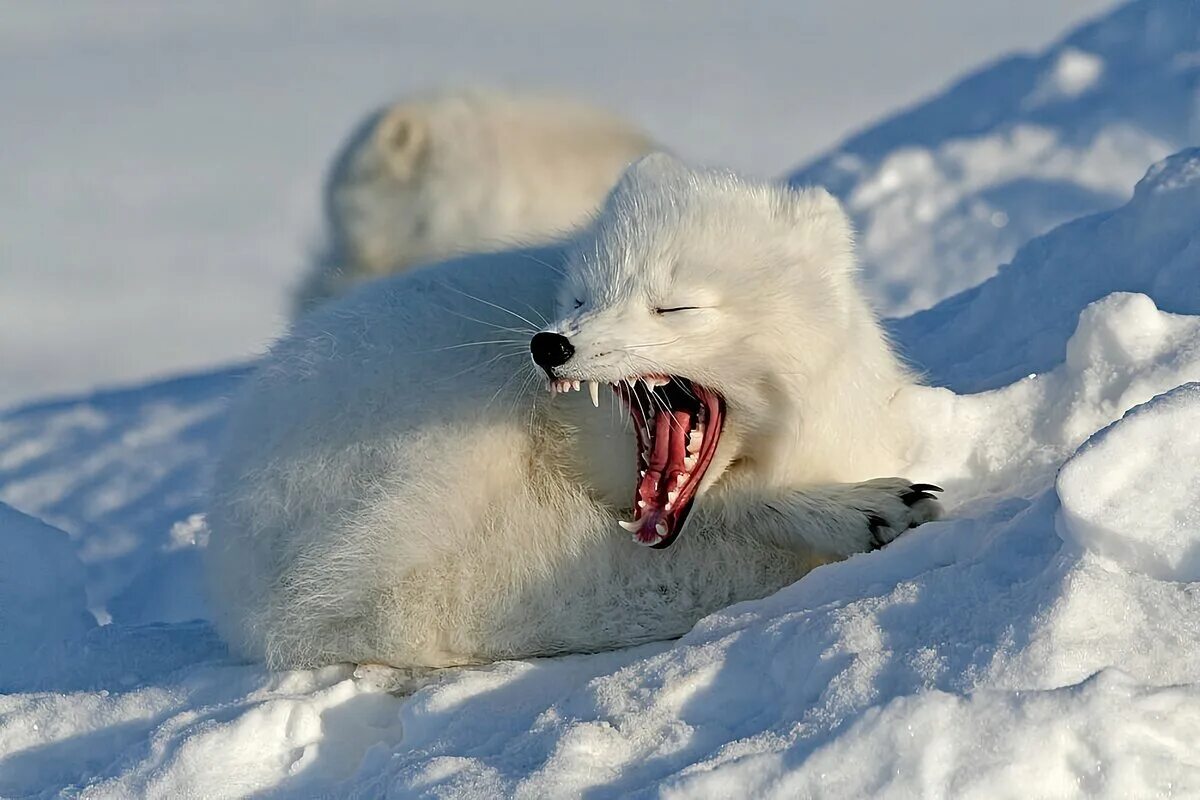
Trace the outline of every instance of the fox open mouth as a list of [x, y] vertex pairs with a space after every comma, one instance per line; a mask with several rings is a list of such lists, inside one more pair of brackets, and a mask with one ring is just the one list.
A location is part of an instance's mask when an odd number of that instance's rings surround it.
[[[715, 453], [723, 428], [726, 402], [719, 394], [685, 378], [663, 375], [647, 375], [614, 382], [611, 387], [630, 412], [637, 441], [637, 482], [632, 510], [634, 521], [619, 521], [620, 526], [632, 533], [635, 541], [654, 548], [664, 548], [670, 545], [681, 531], [690, 512], [700, 485]], [[579, 390], [579, 382], [558, 381], [551, 384], [551, 392]], [[588, 382], [593, 404], [597, 403], [598, 383]]]

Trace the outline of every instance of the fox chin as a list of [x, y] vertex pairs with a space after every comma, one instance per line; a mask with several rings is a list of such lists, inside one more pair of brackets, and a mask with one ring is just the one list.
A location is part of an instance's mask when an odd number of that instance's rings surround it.
[[236, 651], [276, 667], [307, 667], [334, 662], [381, 663], [400, 668], [436, 668], [506, 659], [604, 650], [680, 636], [714, 609], [777, 591], [822, 563], [882, 547], [909, 529], [938, 516], [937, 487], [888, 476], [903, 472], [912, 432], [892, 398], [915, 380], [896, 356], [857, 284], [852, 229], [837, 201], [824, 191], [755, 183], [723, 171], [691, 168], [666, 155], [651, 155], [629, 167], [590, 226], [563, 247], [467, 257], [381, 280], [305, 316], [273, 349], [236, 399], [210, 502], [207, 569], [218, 626]]

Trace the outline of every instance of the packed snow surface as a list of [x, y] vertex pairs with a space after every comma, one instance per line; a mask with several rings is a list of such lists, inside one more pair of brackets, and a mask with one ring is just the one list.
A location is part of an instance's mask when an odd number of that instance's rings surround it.
[[[197, 566], [206, 540], [203, 494], [230, 396], [246, 367], [23, 406], [0, 417], [0, 611], [0, 797], [688, 797], [1200, 797], [1200, 313], [1200, 150], [1175, 151], [1200, 134], [1200, 15], [1188, 0], [1139, 0], [1072, 34], [1042, 55], [1005, 60], [850, 141], [796, 179], [830, 182], [858, 217], [869, 274], [887, 308], [898, 312], [933, 306], [892, 324], [898, 345], [931, 382], [900, 396], [922, 433], [909, 476], [945, 486], [950, 517], [905, 535], [884, 550], [820, 568], [776, 595], [713, 613], [681, 639], [617, 652], [450, 670], [411, 696], [395, 696], [388, 670], [343, 667], [276, 673], [231, 659], [209, 624]], [[137, 184], [134, 199], [157, 196], [155, 186]], [[223, 233], [208, 244], [227, 256]]]
[[843, 199], [857, 223], [867, 276], [880, 307], [890, 315], [908, 314], [982, 282], [1029, 239], [1079, 215], [1115, 207], [1128, 198], [1129, 187], [1152, 163], [1181, 148], [1200, 142], [1200, 17], [1194, 0], [1138, 0], [1080, 28], [1038, 55], [1009, 57], [976, 72], [937, 96], [864, 131], [790, 176], [792, 183], [825, 185]]
[[971, 395], [932, 385], [901, 395], [923, 432], [909, 475], [945, 485], [951, 517], [913, 531], [883, 550], [817, 569], [785, 591], [712, 614], [681, 639], [625, 651], [452, 670], [409, 697], [395, 696], [387, 670], [342, 667], [277, 674], [231, 660], [207, 623], [194, 565], [206, 538], [199, 493], [238, 370], [30, 407], [0, 417], [0, 497], [65, 529], [72, 537], [9, 510], [0, 510], [0, 622], [7, 637], [0, 670], [0, 796], [179, 797], [296, 796], [595, 797], [1028, 797], [1032, 787], [1045, 796], [1118, 798], [1200, 794], [1200, 356], [1200, 316], [1186, 314], [1200, 257], [1190, 225], [1200, 201], [1200, 151], [1185, 151], [1151, 169], [1126, 207], [1064, 226], [1027, 245], [1015, 262], [976, 290], [898, 324], [911, 356], [944, 383], [995, 388]]

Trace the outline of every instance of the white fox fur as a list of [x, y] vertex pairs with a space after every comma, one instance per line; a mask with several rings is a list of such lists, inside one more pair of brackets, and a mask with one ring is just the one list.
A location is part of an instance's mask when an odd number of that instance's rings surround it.
[[[209, 575], [219, 627], [237, 651], [281, 668], [344, 661], [430, 668], [603, 649], [680, 636], [706, 613], [739, 600], [764, 596], [799, 578], [816, 564], [871, 549], [875, 515], [876, 545], [937, 514], [935, 501], [903, 502], [911, 484], [898, 478], [852, 483], [902, 470], [911, 434], [890, 400], [912, 379], [893, 354], [857, 286], [850, 227], [837, 202], [823, 190], [753, 184], [721, 171], [695, 171], [658, 154], [631, 167], [592, 226], [567, 248], [469, 257], [377, 282], [304, 318], [277, 344], [236, 402], [210, 508]], [[727, 425], [687, 526], [674, 545], [661, 551], [641, 547], [616, 525], [629, 508], [635, 474], [634, 443], [625, 415], [609, 392], [596, 410], [584, 392], [550, 396], [529, 361], [529, 335], [544, 326], [569, 336], [576, 354], [561, 370], [569, 378], [608, 381], [651, 372], [685, 376], [724, 394]], [[695, 311], [658, 315], [659, 306], [701, 306]]]
[[590, 218], [627, 165], [656, 146], [634, 126], [604, 111], [563, 98], [462, 89], [411, 98], [369, 116], [347, 140], [332, 166], [325, 186], [326, 246], [296, 294], [297, 311], [306, 310], [357, 282], [469, 252], [495, 250], [518, 244], [539, 246], [566, 235]]

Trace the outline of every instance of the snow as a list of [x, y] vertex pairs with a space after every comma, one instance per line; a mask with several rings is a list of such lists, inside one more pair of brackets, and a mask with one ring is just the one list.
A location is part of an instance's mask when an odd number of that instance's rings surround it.
[[889, 315], [907, 315], [984, 281], [1025, 242], [1072, 218], [1118, 206], [1128, 198], [1128, 188], [1150, 165], [1200, 138], [1200, 19], [1191, 0], [1138, 0], [1078, 29], [1036, 56], [1011, 56], [974, 73], [933, 98], [857, 134], [790, 176], [792, 183], [825, 185], [841, 197], [856, 220], [868, 279], [881, 309]]
[[0, 550], [0, 655], [0, 693], [23, 685], [23, 677], [28, 671], [37, 669], [41, 662], [62, 659], [64, 644], [79, 637], [95, 626], [95, 621], [85, 609], [84, 571], [65, 534], [4, 504], [0, 504], [0, 532], [4, 545]]
[[[702, 620], [682, 639], [617, 652], [514, 662], [450, 671], [408, 697], [394, 695], [389, 672], [344, 666], [276, 673], [232, 659], [208, 623], [196, 565], [206, 541], [203, 492], [229, 396], [247, 370], [237, 367], [124, 389], [33, 403], [0, 416], [0, 558], [0, 796], [7, 797], [606, 797], [1143, 797], [1200, 795], [1200, 385], [1200, 150], [1182, 150], [1152, 166], [1123, 205], [1069, 222], [1023, 244], [1009, 263], [977, 286], [894, 323], [897, 341], [932, 381], [901, 395], [921, 433], [909, 475], [945, 486], [950, 516], [912, 531], [881, 551], [825, 566], [771, 597], [732, 606]], [[977, 140], [1040, 108], [1088, 115], [1076, 103], [1112, 90], [1113, 76], [1159, 75], [1160, 56], [1187, 28], [1162, 2], [1131, 4], [1037, 60], [1026, 93], [974, 127]], [[942, 262], [896, 281], [912, 296], [939, 296]], [[1146, 122], [1175, 85], [1167, 81], [1128, 121]], [[1130, 42], [1145, 44], [1141, 73], [1113, 56]], [[1121, 95], [1105, 98], [1115, 118], [1126, 113]], [[964, 90], [955, 103], [987, 105]]]
[[[1040, 372], [1070, 356], [1065, 346], [1079, 308], [1112, 292], [1132, 291], [1146, 294], [1165, 309], [1190, 314], [1200, 313], [1200, 283], [1196, 274], [1200, 234], [1200, 148], [1182, 151], [1154, 166], [1138, 185], [1130, 202], [1113, 211], [1082, 218], [1028, 244], [990, 280], [926, 311], [895, 322], [894, 335], [905, 351], [933, 382], [966, 392], [1005, 384], [1028, 372]], [[1141, 328], [1131, 318], [1127, 337], [1137, 337]], [[1136, 353], [1141, 345], [1130, 339], [1124, 345]], [[1143, 334], [1153, 341], [1156, 332], [1150, 327]]]
[[1200, 471], [1194, 468], [1200, 449], [1200, 382], [1183, 385], [1129, 414], [1120, 425], [1096, 434], [1059, 473], [1056, 487], [1063, 504], [1061, 533], [1067, 541], [1105, 556], [1132, 570], [1166, 581], [1200, 582]]
[[194, 523], [188, 521], [201, 510], [210, 467], [222, 426], [225, 403], [246, 369], [233, 368], [214, 373], [192, 375], [136, 388], [103, 392], [78, 398], [48, 401], [19, 408], [0, 416], [0, 499], [59, 527], [72, 536], [88, 577], [89, 607], [99, 620], [131, 623], [184, 621], [204, 615], [204, 602], [199, 587], [199, 558], [191, 540]]
[[[1196, 558], [1199, 524], [1200, 317], [1163, 311], [1145, 294], [1118, 292], [1091, 301], [1048, 283], [1056, 314], [1074, 316], [1075, 326], [1048, 370], [975, 395], [934, 387], [913, 389], [903, 398], [924, 430], [912, 475], [945, 484], [952, 516], [907, 535], [882, 551], [826, 566], [772, 597], [733, 606], [703, 620], [681, 640], [613, 653], [521, 662], [451, 672], [408, 698], [388, 694], [388, 676], [341, 667], [276, 674], [232, 661], [205, 621], [179, 621], [173, 592], [203, 616], [194, 573], [163, 568], [205, 544], [200, 504], [183, 486], [202, 479], [225, 396], [242, 373], [233, 371], [27, 408], [4, 416], [0, 497], [18, 493], [76, 533], [72, 552], [62, 534], [16, 516], [19, 525], [59, 544], [30, 552], [14, 547], [17, 570], [68, 576], [31, 589], [33, 603], [62, 610], [23, 634], [39, 668], [6, 654], [11, 694], [0, 697], [0, 794], [75, 793], [96, 797], [383, 795], [460, 797], [539, 796], [888, 796], [1025, 797], [1031, 785], [1054, 797], [1119, 797], [1200, 792], [1200, 767], [1193, 745], [1200, 730], [1200, 568]], [[1175, 247], [1176, 215], [1194, 219], [1194, 151], [1153, 168], [1126, 209], [1126, 233], [1159, 259], [1127, 260], [1128, 280], [1155, 282], [1200, 271], [1199, 249]], [[1083, 219], [1025, 247], [1024, 269], [1069, 283], [1112, 244], [1087, 235], [1064, 251], [1053, 245], [1094, 223]], [[959, 379], [996, 383], [985, 368], [1009, 369], [1005, 362], [947, 360], [940, 368]], [[996, 330], [982, 326], [951, 331], [985, 349]], [[85, 584], [92, 609], [114, 620], [99, 628], [83, 617]], [[978, 298], [1003, 297], [987, 286], [1011, 281], [1008, 269], [981, 287]], [[1157, 198], [1154, 214], [1135, 213], [1146, 198]], [[1024, 313], [1012, 325], [1032, 325], [1045, 316]], [[47, 619], [17, 605], [19, 618]]]
[[106, 2], [5, 2], [0, 35], [0, 176], [0, 406], [248, 360], [279, 332], [295, 285], [318, 237], [319, 189], [328, 159], [359, 119], [383, 102], [434, 85], [481, 84], [568, 92], [628, 116], [689, 158], [773, 176], [878, 114], [936, 90], [946, 76], [1017, 47], [1040, 46], [1056, 31], [1113, 0], [926, 0], [919, 15], [903, 4], [856, 0], [831, 3], [766, 0], [751, 14], [722, 0], [676, 3], [449, 0], [400, 4], [378, 0], [262, 0], [240, 4], [139, 3], [136, 13], [115, 14]]

